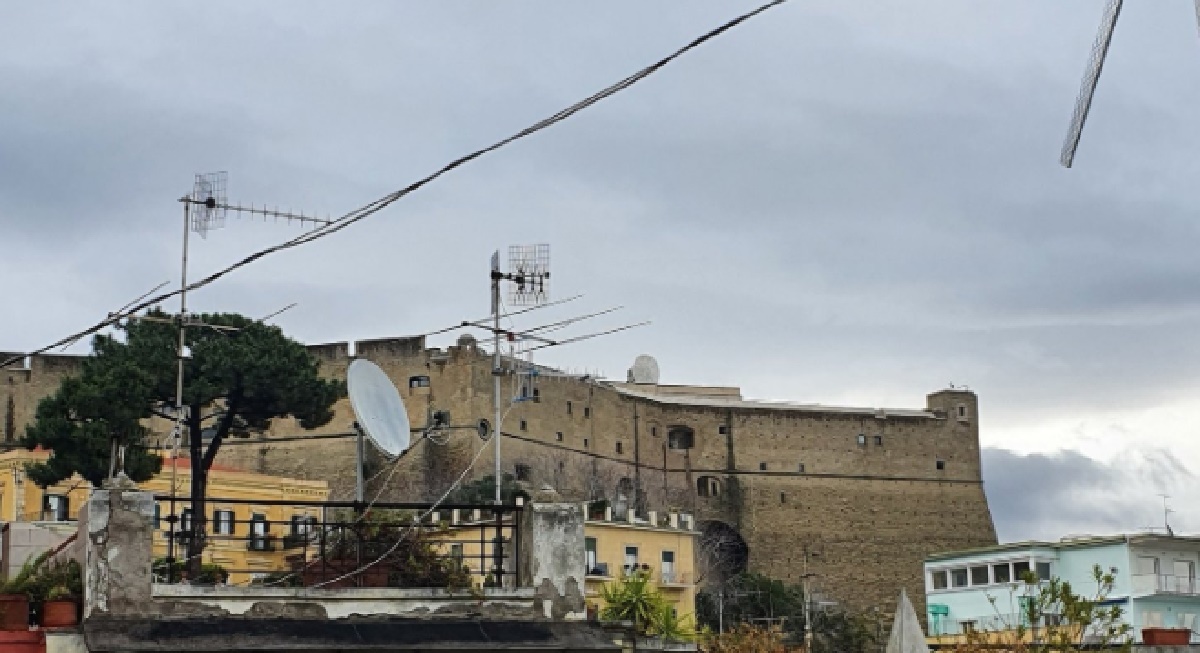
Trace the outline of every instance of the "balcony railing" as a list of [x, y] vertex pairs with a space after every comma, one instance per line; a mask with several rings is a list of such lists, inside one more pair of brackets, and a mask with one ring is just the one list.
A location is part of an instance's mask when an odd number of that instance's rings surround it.
[[[182, 518], [169, 516], [160, 519], [167, 555], [156, 564], [163, 582], [174, 583], [186, 580], [186, 564], [192, 540], [198, 537], [204, 548], [217, 548], [228, 559], [233, 546], [244, 548], [247, 568], [223, 568], [229, 583], [284, 587], [472, 587], [515, 587], [519, 576], [520, 531], [517, 526], [521, 505], [437, 505], [402, 503], [374, 503], [370, 508], [351, 502], [278, 501], [208, 498], [209, 505], [219, 505], [223, 513], [217, 533], [212, 519], [205, 521], [208, 532], [193, 533], [180, 530]], [[252, 519], [234, 519], [227, 513], [256, 512]], [[286, 520], [268, 520], [265, 514], [287, 514]], [[171, 498], [157, 497], [162, 504]]]
[[1187, 595], [1191, 596], [1200, 595], [1200, 586], [1195, 577], [1158, 574], [1134, 574], [1132, 578], [1132, 589], [1134, 594], [1158, 594]]
[[693, 584], [691, 574], [676, 570], [671, 571], [664, 571], [660, 573], [659, 580], [660, 584], [671, 586], [685, 586]]

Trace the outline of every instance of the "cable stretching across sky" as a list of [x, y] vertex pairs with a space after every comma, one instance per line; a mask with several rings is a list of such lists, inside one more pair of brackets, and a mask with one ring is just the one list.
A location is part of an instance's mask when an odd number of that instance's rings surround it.
[[258, 251], [183, 288], [164, 293], [136, 303], [85, 330], [70, 335], [44, 347], [0, 361], [0, 369], [21, 361], [27, 356], [39, 354], [95, 333], [137, 312], [156, 305], [185, 291], [189, 292], [207, 285], [233, 272], [271, 254], [296, 247], [330, 235], [380, 211], [400, 199], [459, 167], [526, 137], [559, 123], [650, 76], [680, 57], [708, 41], [788, 0], [772, 0], [717, 27], [698, 37], [669, 55], [596, 93], [493, 144], [455, 159], [429, 175], [383, 197], [347, 213], [333, 222], [273, 246]]

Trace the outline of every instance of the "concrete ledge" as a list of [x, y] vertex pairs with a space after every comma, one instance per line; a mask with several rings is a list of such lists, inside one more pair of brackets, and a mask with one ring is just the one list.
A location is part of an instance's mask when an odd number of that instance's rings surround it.
[[616, 651], [620, 649], [603, 630], [594, 624], [517, 620], [391, 618], [319, 619], [250, 619], [244, 618], [170, 619], [98, 617], [85, 622], [84, 628], [90, 651], [94, 653], [227, 653], [231, 651], [302, 651], [318, 653], [344, 653], [348, 650], [393, 651], [412, 651], [503, 650], [507, 652], [588, 651]]
[[282, 617], [339, 619], [359, 615], [459, 616], [476, 615], [530, 619], [539, 616], [535, 611], [535, 592], [533, 588], [487, 589], [480, 592], [426, 588], [356, 588], [328, 589], [185, 585], [181, 584], [154, 584], [153, 590], [154, 601], [165, 615], [237, 616], [271, 618]]

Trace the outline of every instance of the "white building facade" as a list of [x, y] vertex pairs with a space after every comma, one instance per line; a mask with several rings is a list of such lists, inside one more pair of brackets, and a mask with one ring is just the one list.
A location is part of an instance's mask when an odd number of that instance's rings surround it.
[[975, 630], [999, 631], [1023, 621], [1017, 584], [1027, 572], [1034, 572], [1041, 581], [1056, 577], [1070, 583], [1075, 593], [1091, 598], [1096, 593], [1093, 571], [1095, 564], [1114, 575], [1116, 581], [1104, 602], [1122, 606], [1125, 621], [1133, 627], [1134, 642], [1142, 642], [1142, 628], [1184, 628], [1192, 631], [1192, 643], [1199, 643], [1200, 588], [1195, 573], [1200, 561], [1200, 537], [1139, 534], [1114, 536], [1065, 538], [1057, 542], [1022, 542], [931, 556], [924, 563], [929, 636], [958, 635]]

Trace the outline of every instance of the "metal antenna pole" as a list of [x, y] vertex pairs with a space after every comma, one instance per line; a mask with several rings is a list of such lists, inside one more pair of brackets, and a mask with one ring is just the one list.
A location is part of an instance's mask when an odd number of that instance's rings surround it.
[[494, 414], [493, 429], [494, 453], [494, 478], [495, 484], [494, 503], [499, 506], [502, 502], [501, 429], [501, 357], [500, 348], [501, 344], [500, 331], [500, 285], [499, 252], [495, 251], [492, 258], [492, 271], [491, 275], [492, 285], [492, 309], [494, 340], [493, 365], [493, 410]]
[[178, 452], [183, 433], [184, 409], [183, 389], [184, 375], [186, 305], [188, 243], [190, 227], [190, 203], [184, 201], [183, 222], [183, 235], [181, 276], [179, 337], [177, 353], [176, 406], [176, 419], [174, 439], [172, 446], [170, 518], [172, 537], [168, 542], [170, 551], [168, 557], [168, 582], [173, 582], [174, 564], [174, 535], [176, 519], [177, 469]]

